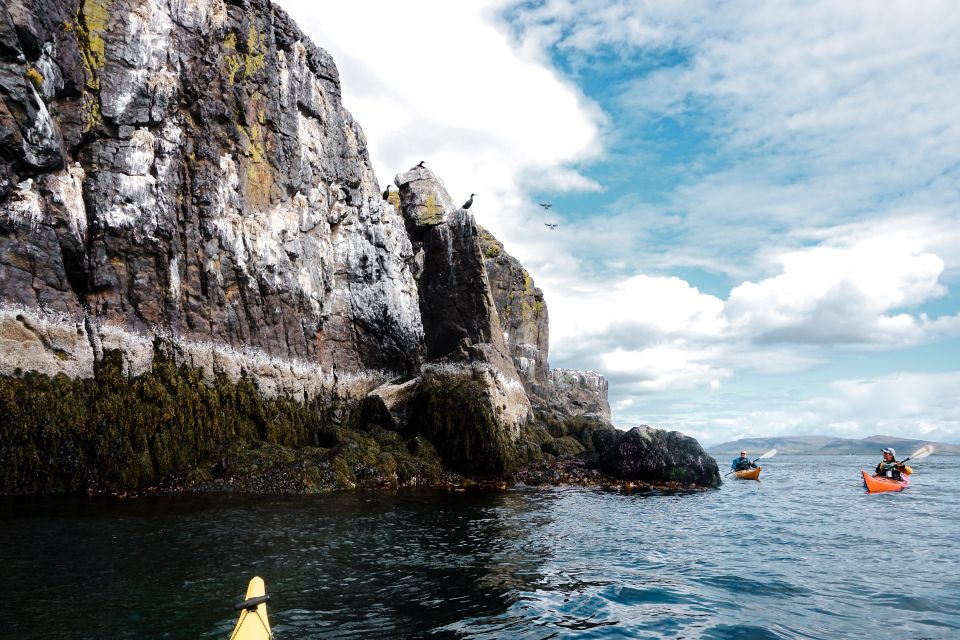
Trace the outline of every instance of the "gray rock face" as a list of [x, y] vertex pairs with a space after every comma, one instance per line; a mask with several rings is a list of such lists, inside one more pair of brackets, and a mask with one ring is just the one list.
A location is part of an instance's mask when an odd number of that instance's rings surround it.
[[161, 329], [179, 338], [258, 348], [273, 356], [295, 357], [342, 370], [370, 368], [410, 369], [422, 362], [422, 333], [410, 243], [398, 212], [381, 200], [361, 129], [341, 105], [338, 73], [329, 55], [306, 39], [283, 11], [264, 0], [235, 3], [172, 0], [20, 0], [0, 7], [0, 300], [91, 318], [94, 322], [146, 334]]
[[446, 221], [448, 215], [456, 209], [451, 198], [439, 178], [426, 168], [415, 167], [406, 172], [398, 174], [395, 178], [395, 184], [399, 187], [400, 208], [411, 234], [415, 236], [426, 229], [433, 227]]
[[520, 262], [508, 254], [501, 243], [486, 230], [480, 228], [480, 239], [485, 268], [505, 340], [516, 369], [528, 393], [536, 400], [544, 401], [550, 393], [546, 388], [549, 381], [548, 371], [549, 331], [547, 307], [541, 290], [535, 287], [533, 279]]
[[551, 392], [549, 398], [549, 405], [552, 410], [564, 416], [575, 416], [585, 414], [595, 414], [608, 421], [612, 418], [608, 398], [608, 392], [609, 384], [605, 377], [598, 373], [555, 368], [550, 371], [549, 378], [549, 388]]
[[611, 415], [608, 399], [608, 382], [600, 373], [548, 368], [549, 336], [548, 312], [542, 291], [536, 287], [532, 278], [520, 262], [507, 253], [502, 243], [486, 230], [480, 228], [480, 240], [485, 269], [505, 341], [516, 370], [535, 409], [548, 411], [557, 416], [574, 416], [594, 413], [609, 422]]

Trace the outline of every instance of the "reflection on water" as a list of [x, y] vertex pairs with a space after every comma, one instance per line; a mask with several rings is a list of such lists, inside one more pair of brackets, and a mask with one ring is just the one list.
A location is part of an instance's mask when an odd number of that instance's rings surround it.
[[960, 500], [951, 459], [931, 458], [919, 469], [909, 493], [864, 496], [850, 459], [780, 458], [765, 466], [763, 482], [731, 481], [718, 491], [684, 496], [628, 496], [575, 488], [481, 493], [413, 492], [394, 495], [366, 493], [308, 497], [167, 496], [120, 500], [108, 498], [11, 498], [0, 500], [0, 566], [7, 577], [4, 638], [226, 638], [234, 622], [233, 602], [240, 599], [250, 576], [263, 575], [272, 598], [270, 612], [277, 638], [348, 637], [674, 637], [695, 638], [960, 637], [960, 558], [956, 548]]

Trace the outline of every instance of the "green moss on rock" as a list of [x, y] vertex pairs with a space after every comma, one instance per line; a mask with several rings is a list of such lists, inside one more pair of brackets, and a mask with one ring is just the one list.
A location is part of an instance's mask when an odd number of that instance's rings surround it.
[[518, 468], [527, 460], [518, 441], [503, 423], [495, 406], [491, 401], [488, 374], [482, 367], [450, 367], [424, 371], [419, 395], [415, 402], [411, 423], [418, 432], [434, 444], [440, 456], [448, 466], [461, 473], [468, 474], [501, 476]]
[[331, 395], [304, 403], [288, 397], [265, 398], [248, 377], [233, 382], [220, 375], [209, 385], [200, 369], [177, 365], [157, 350], [150, 371], [132, 379], [124, 374], [121, 353], [107, 351], [91, 379], [70, 379], [61, 374], [53, 377], [30, 372], [20, 376], [0, 376], [0, 413], [5, 417], [0, 426], [0, 493], [137, 490], [197, 471], [197, 463], [217, 454], [231, 442], [263, 443], [291, 448], [316, 446], [329, 439], [330, 424], [354, 428], [359, 422], [360, 402]]

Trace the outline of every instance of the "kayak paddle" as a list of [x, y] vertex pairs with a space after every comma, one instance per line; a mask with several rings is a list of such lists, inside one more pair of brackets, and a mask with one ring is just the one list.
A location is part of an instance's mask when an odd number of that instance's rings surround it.
[[910, 460], [914, 460], [914, 461], [923, 459], [931, 455], [935, 451], [935, 447], [928, 444], [921, 447], [910, 456], [899, 463], [902, 464]]
[[[774, 448], [766, 452], [759, 457], [753, 460], [751, 464], [755, 463], [760, 460], [772, 458], [777, 453], [777, 449]], [[723, 476], [725, 477], [736, 471], [732, 470]]]

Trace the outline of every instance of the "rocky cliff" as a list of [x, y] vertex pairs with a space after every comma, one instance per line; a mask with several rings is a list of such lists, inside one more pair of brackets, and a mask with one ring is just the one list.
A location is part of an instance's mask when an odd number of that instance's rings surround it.
[[608, 421], [611, 417], [608, 399], [608, 382], [599, 373], [549, 368], [549, 330], [548, 311], [542, 291], [536, 287], [531, 276], [519, 261], [508, 253], [502, 243], [486, 230], [480, 229], [479, 237], [486, 275], [489, 281], [504, 340], [517, 372], [535, 408], [558, 416], [574, 416], [584, 414], [595, 414]]
[[[341, 104], [338, 72], [329, 55], [312, 44], [282, 11], [265, 0], [10, 0], [0, 5], [0, 347], [0, 491], [119, 490], [157, 485], [257, 491], [307, 491], [358, 486], [392, 486], [456, 481], [464, 476], [501, 478], [525, 466], [583, 453], [595, 470], [618, 437], [610, 425], [605, 382], [599, 375], [548, 369], [547, 305], [529, 275], [465, 210], [457, 209], [437, 176], [419, 166], [396, 176], [398, 191], [383, 201], [360, 128]], [[656, 479], [711, 484], [706, 474], [659, 475]], [[689, 451], [671, 459], [667, 465], [700, 464]], [[612, 471], [640, 468], [629, 460]], [[651, 435], [666, 448], [673, 441]]]
[[162, 328], [179, 339], [205, 340], [258, 349], [273, 356], [302, 358], [337, 369], [410, 368], [421, 361], [422, 334], [415, 284], [408, 266], [412, 250], [397, 212], [382, 202], [361, 129], [341, 104], [337, 69], [329, 55], [306, 39], [283, 12], [266, 1], [228, 3], [214, 0], [13, 0], [0, 6], [2, 110], [0, 114], [0, 196], [0, 298], [82, 319], [89, 332], [107, 326], [140, 335]]

